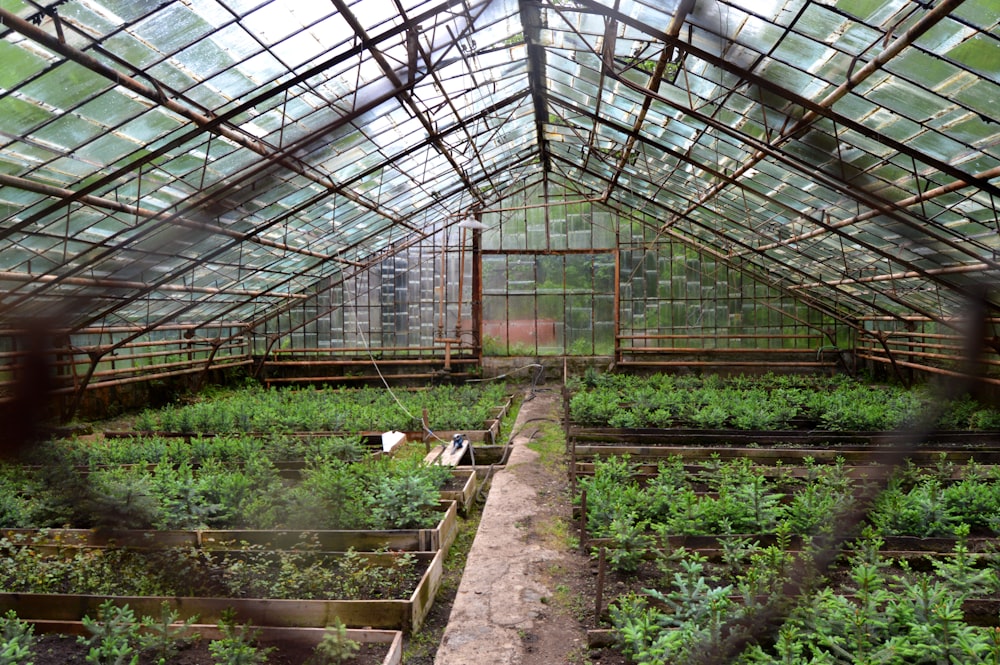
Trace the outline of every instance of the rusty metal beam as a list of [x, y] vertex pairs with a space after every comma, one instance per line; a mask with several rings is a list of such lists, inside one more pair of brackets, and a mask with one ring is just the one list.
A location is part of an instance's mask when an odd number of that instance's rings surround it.
[[446, 159], [472, 196], [478, 200], [481, 206], [484, 202], [464, 171], [440, 139], [436, 129], [416, 103], [409, 91], [419, 78], [416, 60], [417, 43], [414, 24], [406, 20], [409, 35], [410, 65], [407, 80], [404, 81], [373, 42], [364, 27], [344, 0], [331, 0], [339, 13], [348, 23], [365, 46], [396, 90], [396, 96], [412, 113], [423, 126], [436, 150]]
[[[164, 212], [145, 208], [89, 194], [79, 196], [72, 190], [36, 182], [20, 177], [0, 174], [0, 185], [10, 187], [57, 198], [73, 198], [82, 204], [98, 208], [125, 213], [150, 220], [158, 220], [163, 218]], [[248, 242], [282, 250], [286, 252], [326, 260], [350, 264], [354, 263], [341, 258], [324, 254], [259, 237], [253, 232], [242, 233], [208, 222], [192, 220], [179, 215], [171, 219], [171, 223], [182, 227], [224, 236], [237, 241]]]
[[804, 97], [725, 59], [723, 56], [714, 54], [667, 35], [658, 28], [636, 20], [616, 9], [601, 4], [595, 0], [576, 0], [578, 4], [590, 11], [609, 17], [674, 45], [685, 52], [783, 98], [795, 105], [829, 119], [834, 122], [929, 166], [949, 176], [966, 182], [1000, 198], [1000, 186], [965, 172], [948, 162], [920, 152], [904, 143], [891, 138], [856, 120], [847, 117], [808, 98]]
[[551, 168], [551, 155], [544, 130], [545, 126], [548, 122], [548, 116], [545, 92], [545, 71], [547, 66], [545, 50], [540, 44], [540, 32], [542, 28], [542, 16], [538, 2], [534, 0], [517, 0], [526, 49], [528, 84], [533, 103], [536, 129], [536, 140], [543, 174], [548, 174]]
[[[629, 136], [621, 156], [613, 172], [612, 178], [605, 190], [604, 197], [605, 201], [609, 200], [612, 192], [620, 179], [623, 168], [628, 164], [637, 142], [637, 136], [645, 124], [645, 120], [652, 105], [653, 97], [645, 96], [639, 112], [633, 125], [633, 132]], [[666, 43], [661, 53], [650, 79], [650, 87], [654, 92], [658, 91], [667, 67], [673, 60], [675, 47], [673, 43]], [[681, 0], [665, 32], [670, 38], [677, 38], [685, 21], [698, 0]], [[610, 49], [613, 56], [614, 41], [606, 39], [604, 45], [605, 50]], [[605, 79], [605, 71], [602, 67], [601, 76], [601, 87]]]
[[[265, 297], [265, 292], [230, 288], [204, 287], [169, 284], [153, 285], [141, 282], [103, 278], [72, 277], [61, 281], [65, 284], [84, 287], [134, 289], [148, 291], [155, 290], [176, 293], [196, 293], [220, 295], [231, 295], [252, 298]], [[0, 271], [0, 280], [28, 283], [46, 283], [54, 280], [55, 276], [6, 271]], [[296, 294], [290, 294], [286, 297], [297, 299], [307, 299], [308, 295]]]
[[[905, 279], [922, 278], [923, 274], [913, 271], [907, 272], [889, 273], [857, 278], [847, 278], [799, 284], [789, 287], [792, 291], [813, 289], [820, 287], [827, 287], [835, 285], [858, 284], [864, 284], [885, 281], [893, 281]], [[947, 275], [956, 274], [982, 273], [992, 269], [985, 263], [969, 264], [933, 269], [927, 269], [926, 272], [934, 275], [943, 274]]]
[[[894, 205], [900, 208], [907, 208], [974, 185], [963, 180], [956, 180], [950, 183], [931, 189], [895, 202]], [[812, 231], [792, 236], [774, 243], [760, 246], [759, 249], [768, 250], [809, 239], [827, 233], [827, 229], [818, 229]], [[829, 226], [836, 228], [844, 228], [876, 217], [881, 213], [877, 210], [871, 210], [833, 223]], [[976, 179], [990, 180], [996, 178], [1000, 178], [1000, 167], [996, 167], [975, 174]]]
[[[808, 164], [801, 163], [797, 157], [790, 155], [743, 134], [704, 114], [673, 102], [630, 81], [626, 78], [613, 74], [620, 83], [639, 92], [656, 96], [659, 101], [723, 132], [729, 134], [766, 155], [802, 173], [808, 177], [834, 190], [839, 191], [873, 209], [877, 209], [882, 215], [916, 229], [922, 233], [978, 260], [982, 260], [981, 256], [957, 243], [940, 237], [930, 231], [927, 224], [919, 225], [896, 211], [892, 203], [869, 195], [865, 192], [853, 189], [850, 185], [818, 172]], [[853, 236], [832, 227], [826, 222], [808, 218], [815, 224], [827, 230], [849, 238], [853, 242], [863, 246], [876, 255], [898, 263], [921, 274], [925, 278], [959, 294], [969, 296], [963, 288], [937, 276], [928, 274], [926, 270], [892, 253], [890, 248], [884, 248], [865, 243]], [[689, 206], [686, 210], [674, 212], [674, 219], [665, 223], [662, 228], [668, 228], [675, 221], [682, 218], [691, 220], [690, 213], [708, 203], [711, 197], [701, 204]], [[727, 185], [734, 183], [737, 175], [719, 174], [721, 182]], [[723, 190], [719, 185], [711, 187], [714, 192], [713, 197]], [[989, 262], [992, 268], [1000, 269], [1000, 262]], [[997, 303], [988, 303], [991, 307], [998, 308]], [[626, 128], [620, 126], [619, 131], [628, 132]], [[605, 123], [615, 127], [609, 120], [605, 119]]]

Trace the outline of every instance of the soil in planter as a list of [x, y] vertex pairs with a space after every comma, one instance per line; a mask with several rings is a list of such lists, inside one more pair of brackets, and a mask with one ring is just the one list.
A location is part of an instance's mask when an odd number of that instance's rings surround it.
[[[40, 636], [33, 650], [32, 658], [35, 665], [87, 665], [86, 658], [88, 647], [77, 642], [76, 636], [48, 634]], [[267, 659], [268, 665], [303, 665], [313, 653], [313, 647], [294, 643], [270, 641], [261, 641], [260, 645], [265, 648], [274, 647]], [[166, 665], [204, 665], [215, 662], [209, 650], [209, 640], [200, 640], [186, 647], [174, 658], [168, 661]], [[363, 644], [354, 659], [342, 661], [343, 665], [381, 665], [384, 661], [389, 649], [388, 643]], [[153, 665], [157, 661], [151, 657], [140, 658], [139, 665]]]

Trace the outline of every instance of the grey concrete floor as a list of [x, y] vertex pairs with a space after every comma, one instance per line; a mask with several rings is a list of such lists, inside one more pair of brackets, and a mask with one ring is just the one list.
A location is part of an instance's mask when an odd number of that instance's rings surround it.
[[[561, 405], [559, 395], [553, 392], [541, 392], [521, 406], [513, 431], [512, 449], [505, 467], [495, 473], [482, 516], [434, 665], [520, 665], [531, 660], [537, 662], [544, 647], [537, 636], [553, 634], [545, 625], [553, 619], [546, 601], [552, 594], [545, 572], [548, 564], [560, 560], [565, 554], [542, 538], [532, 537], [529, 525], [546, 510], [541, 499], [552, 484], [551, 474], [539, 472], [538, 453], [526, 447], [535, 429], [532, 424], [544, 419], [558, 420]], [[561, 643], [546, 648], [572, 649], [574, 645]], [[584, 639], [582, 633], [569, 641]]]

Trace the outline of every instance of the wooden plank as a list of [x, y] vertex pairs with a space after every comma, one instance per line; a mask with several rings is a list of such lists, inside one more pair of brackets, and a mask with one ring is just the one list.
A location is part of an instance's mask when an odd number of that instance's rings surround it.
[[191, 547], [209, 549], [239, 549], [241, 542], [277, 549], [289, 549], [305, 541], [312, 541], [326, 551], [346, 551], [350, 549], [361, 552], [385, 549], [404, 551], [432, 551], [444, 546], [446, 550], [455, 540], [457, 529], [457, 508], [455, 500], [447, 499], [440, 502], [441, 518], [437, 526], [429, 529], [371, 530], [188, 530], [184, 531], [72, 529], [2, 529], [0, 534], [16, 543], [65, 548], [124, 547], [143, 550], [176, 547]]
[[668, 458], [678, 456], [688, 459], [737, 459], [748, 458], [760, 463], [798, 463], [807, 456], [820, 463], [832, 463], [842, 458], [849, 463], [882, 463], [893, 464], [899, 462], [901, 457], [921, 463], [935, 463], [943, 460], [958, 463], [966, 463], [971, 459], [984, 464], [1000, 464], [1000, 449], [913, 449], [900, 451], [892, 449], [800, 448], [759, 448], [725, 447], [716, 448], [672, 446], [584, 445], [576, 445], [575, 452], [577, 459], [628, 455], [635, 461]]
[[410, 599], [410, 620], [408, 626], [404, 629], [416, 633], [422, 625], [424, 620], [429, 612], [440, 586], [443, 575], [443, 563], [445, 554], [442, 550], [438, 550]]
[[465, 437], [460, 447], [453, 446], [451, 442], [446, 439], [446, 444], [431, 450], [425, 458], [424, 462], [430, 465], [453, 466], [458, 466], [462, 458], [468, 450], [471, 443], [468, 437]]
[[[570, 425], [568, 438], [577, 442], [613, 442], [652, 445], [713, 445], [749, 444], [768, 445], [772, 444], [886, 446], [914, 443], [913, 434], [904, 431], [860, 432], [812, 430], [753, 430], [670, 428], [650, 428], [636, 429], [585, 427]], [[982, 447], [995, 445], [1000, 435], [997, 431], [978, 431], [952, 430], [926, 433], [920, 442], [924, 444], [941, 444]]]

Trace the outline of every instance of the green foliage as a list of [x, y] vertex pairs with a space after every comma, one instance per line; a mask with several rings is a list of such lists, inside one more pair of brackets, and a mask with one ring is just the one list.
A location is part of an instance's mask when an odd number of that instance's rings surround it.
[[466, 430], [483, 428], [491, 410], [505, 401], [505, 386], [493, 382], [474, 385], [441, 385], [418, 391], [388, 391], [372, 388], [349, 389], [345, 388], [277, 389], [250, 387], [182, 406], [171, 406], [156, 412], [145, 412], [138, 417], [135, 427], [141, 431], [223, 433], [234, 434], [250, 432], [265, 433], [310, 432], [412, 431], [421, 429], [421, 414], [425, 408], [432, 427], [439, 430]]
[[[695, 556], [681, 560], [679, 569], [673, 576], [671, 589], [664, 593], [653, 589], [644, 589], [644, 595], [630, 593], [617, 599], [609, 608], [610, 617], [620, 646], [631, 662], [639, 664], [680, 663], [692, 661], [703, 653], [717, 648], [722, 638], [722, 625], [739, 611], [729, 597], [731, 587], [712, 585], [704, 576], [704, 561]], [[657, 600], [657, 605], [651, 605], [648, 599]]]
[[593, 390], [584, 392], [579, 392], [573, 395], [570, 400], [570, 412], [574, 421], [583, 426], [601, 426], [609, 424], [616, 415], [623, 410], [621, 396], [614, 392]]
[[926, 478], [907, 492], [897, 482], [893, 482], [879, 495], [869, 516], [869, 520], [883, 535], [912, 535], [926, 537], [951, 535], [959, 519], [954, 507], [945, 502], [940, 480], [933, 478]]
[[323, 638], [315, 648], [314, 652], [305, 665], [334, 665], [352, 659], [360, 649], [360, 643], [349, 638], [347, 634], [347, 628], [338, 617], [333, 625], [326, 628]]
[[89, 522], [97, 526], [109, 526], [132, 529], [147, 529], [157, 522], [159, 510], [159, 504], [155, 498], [152, 481], [144, 472], [136, 468], [116, 468], [95, 471], [89, 475], [90, 487], [88, 506], [90, 514]]
[[179, 613], [171, 608], [167, 602], [162, 602], [161, 611], [159, 618], [144, 616], [140, 622], [142, 629], [138, 638], [138, 644], [142, 653], [151, 656], [157, 665], [163, 665], [179, 652], [184, 645], [200, 638], [197, 634], [192, 632], [190, 628], [197, 620], [197, 615], [181, 622]]
[[[579, 479], [579, 487], [587, 492], [587, 529], [593, 537], [615, 537], [616, 529], [620, 536], [627, 524], [630, 530], [637, 524], [647, 524], [651, 530], [664, 535], [683, 535], [775, 532], [781, 527], [794, 529], [794, 533], [809, 533], [829, 522], [831, 506], [848, 504], [851, 493], [850, 483], [843, 479], [839, 482], [831, 481], [824, 491], [824, 501], [784, 501], [785, 493], [779, 490], [781, 478], [765, 476], [764, 468], [753, 465], [748, 459], [723, 462], [712, 460], [704, 462], [697, 473], [687, 474], [679, 457], [659, 464], [657, 475], [641, 486], [634, 474], [636, 469], [627, 456], [610, 456], [594, 462], [594, 476]], [[696, 492], [692, 487], [694, 481], [706, 483], [711, 493]]]
[[14, 610], [8, 610], [0, 619], [0, 665], [33, 665], [31, 658], [31, 650], [37, 640], [33, 625], [19, 619]]
[[[714, 375], [695, 377], [664, 375], [645, 377], [601, 373], [591, 370], [571, 381], [570, 416], [579, 425], [639, 428], [656, 427], [734, 428], [744, 430], [779, 430], [788, 428], [794, 419], [802, 417], [820, 423], [823, 429], [834, 431], [874, 431], [891, 430], [915, 424], [934, 405], [935, 395], [923, 388], [908, 390], [898, 386], [868, 386], [845, 377], [789, 376], [768, 375], [750, 377], [740, 376], [724, 379]], [[1000, 411], [986, 407], [966, 396], [946, 404], [936, 426], [948, 429], [1000, 429]]]
[[[936, 558], [933, 572], [914, 572], [904, 565], [891, 568], [892, 561], [880, 555], [881, 541], [869, 534], [856, 544], [856, 553], [849, 561], [848, 580], [842, 588], [820, 587], [800, 598], [771, 641], [757, 641], [752, 633], [747, 634], [748, 646], [733, 662], [743, 665], [785, 664], [806, 665], [861, 663], [993, 663], [1000, 652], [1000, 637], [997, 630], [967, 624], [961, 608], [968, 597], [995, 595], [998, 583], [995, 572], [968, 553], [960, 539], [952, 557]], [[733, 586], [708, 574], [706, 558], [680, 549], [665, 562], [675, 566], [664, 589], [644, 589], [642, 594], [628, 593], [614, 601], [608, 611], [620, 645], [632, 663], [689, 662], [696, 654], [693, 650], [713, 650], [723, 636], [723, 625], [737, 631], [742, 623], [753, 618], [762, 597], [772, 602], [781, 597], [783, 584], [790, 580], [792, 555], [743, 541], [733, 543], [734, 572], [742, 602], [732, 600]]]
[[268, 648], [262, 648], [257, 645], [259, 631], [249, 626], [238, 625], [235, 621], [235, 614], [231, 610], [224, 613], [218, 625], [223, 637], [210, 641], [209, 650], [216, 665], [265, 665], [268, 661], [268, 655], [274, 649]]
[[[404, 447], [394, 455], [373, 460], [356, 438], [322, 437], [307, 444], [284, 441], [276, 450], [273, 439], [269, 444], [276, 454], [287, 456], [306, 453], [306, 466], [298, 483], [284, 479], [263, 445], [248, 438], [194, 437], [189, 446], [156, 437], [130, 440], [129, 444], [160, 454], [160, 460], [129, 466], [98, 467], [85, 474], [60, 457], [54, 444], [38, 456], [50, 461], [36, 467], [0, 466], [0, 528], [93, 527], [176, 529], [230, 528], [293, 528], [364, 529], [421, 528], [433, 526], [439, 519], [439, 490], [451, 476], [448, 467], [424, 465], [421, 446]], [[116, 442], [94, 457], [126, 457], [123, 442]], [[72, 445], [68, 457], [79, 460], [81, 453]], [[135, 454], [136, 458], [151, 459], [153, 455]]]
[[317, 553], [313, 544], [305, 542], [291, 550], [267, 551], [260, 547], [216, 552], [194, 548], [175, 548], [164, 550], [93, 549], [77, 548], [60, 553], [13, 542], [5, 538], [0, 540], [0, 585], [9, 592], [56, 593], [114, 596], [150, 596], [237, 597], [328, 599], [385, 598], [407, 597], [421, 577], [416, 559], [410, 554]]
[[613, 569], [625, 573], [635, 573], [643, 559], [649, 554], [654, 543], [654, 539], [648, 532], [649, 526], [647, 522], [636, 521], [634, 513], [615, 516], [608, 528], [608, 532], [611, 542], [607, 549], [609, 561]]
[[120, 606], [115, 605], [113, 600], [109, 599], [100, 604], [97, 620], [85, 615], [82, 620], [83, 625], [90, 635], [77, 637], [79, 642], [89, 647], [86, 657], [86, 662], [100, 665], [137, 665], [139, 661], [139, 654], [137, 646], [139, 639], [139, 626], [134, 613], [128, 605]]
[[609, 525], [618, 517], [631, 514], [641, 515], [642, 491], [634, 480], [634, 467], [626, 454], [621, 457], [611, 456], [606, 459], [594, 460], [595, 472], [592, 477], [579, 479], [579, 488], [587, 492], [587, 509], [586, 522], [588, 531], [595, 537], [604, 537], [610, 535], [608, 531]]
[[291, 525], [302, 528], [311, 525], [315, 528], [338, 529], [359, 529], [368, 528], [371, 522], [373, 496], [364, 489], [365, 476], [353, 466], [336, 460], [311, 466], [304, 471], [301, 483], [294, 488], [292, 501], [294, 506], [290, 517]]
[[402, 476], [386, 476], [379, 480], [374, 489], [372, 515], [376, 521], [395, 529], [429, 528], [434, 526], [437, 521], [436, 515], [429, 511], [439, 504], [440, 496], [438, 487], [428, 475], [406, 475]]

